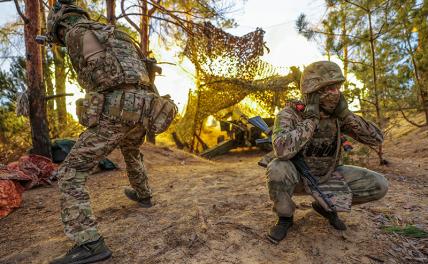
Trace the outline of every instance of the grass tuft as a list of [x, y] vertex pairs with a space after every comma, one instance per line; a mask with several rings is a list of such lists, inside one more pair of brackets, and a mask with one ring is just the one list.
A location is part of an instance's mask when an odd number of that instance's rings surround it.
[[405, 227], [395, 226], [385, 226], [382, 228], [385, 232], [390, 233], [396, 233], [404, 236], [416, 238], [427, 238], [428, 236], [428, 232], [425, 231], [413, 225], [406, 225]]

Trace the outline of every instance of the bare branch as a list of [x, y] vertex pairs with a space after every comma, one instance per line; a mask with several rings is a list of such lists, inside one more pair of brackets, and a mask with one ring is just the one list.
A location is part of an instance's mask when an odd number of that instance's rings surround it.
[[72, 96], [75, 94], [71, 93], [61, 93], [59, 94], [52, 95], [48, 96], [45, 96], [45, 99], [48, 100], [53, 99], [59, 97]]
[[[163, 21], [170, 23], [171, 23], [177, 26], [182, 27], [182, 24], [176, 22], [172, 20], [167, 19], [162, 17], [156, 16], [150, 16], [150, 18], [151, 18]], [[148, 16], [141, 13], [127, 13], [125, 14], [120, 15], [116, 18], [118, 19], [122, 18], [122, 17], [128, 20], [129, 19], [128, 16]], [[133, 28], [139, 31], [140, 30], [138, 26]]]
[[116, 18], [119, 19], [120, 17], [124, 17], [127, 21], [135, 30], [139, 32], [140, 30], [140, 29], [128, 16], [128, 14], [126, 14], [126, 9], [125, 11], [124, 4], [125, 0], [121, 0], [121, 7], [122, 15]]
[[401, 106], [399, 102], [396, 99], [395, 101], [394, 99], [396, 106], [397, 104], [398, 110], [401, 114], [404, 119], [409, 123], [414, 126], [421, 128], [425, 126], [428, 126], [428, 122], [427, 124], [423, 124], [421, 125], [414, 122], [408, 118], [404, 112], [404, 110]]
[[374, 106], [376, 106], [376, 103], [366, 99], [360, 98], [359, 99], [359, 100], [370, 104]]
[[399, 108], [399, 110], [403, 118], [409, 123], [414, 126], [421, 128], [427, 126], [427, 124], [423, 124], [421, 125], [416, 123], [409, 119], [399, 105], [400, 110]]
[[23, 20], [25, 24], [31, 23], [30, 22], [30, 20], [23, 14], [19, 5], [18, 0], [14, 0], [15, 6], [18, 13]]
[[366, 40], [369, 38], [365, 38], [353, 35], [344, 34], [340, 34], [328, 32], [320, 31], [311, 29], [308, 31], [300, 30], [299, 33], [313, 33], [326, 35], [333, 36], [341, 37], [346, 36], [346, 37], [358, 39], [362, 40]]
[[348, 0], [344, 0], [345, 2], [355, 6], [363, 10], [368, 13], [371, 12], [369, 9], [364, 7], [360, 5], [355, 3]]
[[[148, 15], [151, 16], [156, 12], [157, 8], [158, 7], [154, 6], [152, 8], [148, 10]], [[162, 0], [160, 0], [156, 1], [157, 4], [159, 5], [161, 1]]]

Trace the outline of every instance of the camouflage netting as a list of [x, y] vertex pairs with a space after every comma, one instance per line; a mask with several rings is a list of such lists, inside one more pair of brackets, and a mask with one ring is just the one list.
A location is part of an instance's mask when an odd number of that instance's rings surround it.
[[196, 82], [197, 88], [195, 92], [190, 92], [185, 114], [183, 118], [177, 124], [176, 131], [178, 138], [189, 146], [193, 146], [195, 140], [194, 135], [199, 133], [203, 122], [209, 115], [214, 115], [221, 110], [235, 105], [248, 96], [259, 104], [272, 115], [276, 107], [283, 107], [286, 99], [295, 95], [300, 77], [299, 68], [291, 67], [287, 75], [280, 75], [281, 68], [275, 67], [261, 60], [265, 50], [264, 33], [263, 29], [258, 29], [241, 37], [234, 36], [225, 32], [209, 23], [206, 23], [198, 27], [194, 27], [193, 32], [189, 37], [183, 54], [195, 65], [196, 73]]

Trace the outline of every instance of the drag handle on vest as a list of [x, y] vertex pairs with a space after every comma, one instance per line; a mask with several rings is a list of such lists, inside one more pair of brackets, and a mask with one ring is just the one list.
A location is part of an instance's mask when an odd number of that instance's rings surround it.
[[293, 164], [297, 170], [307, 181], [308, 187], [313, 191], [317, 193], [331, 210], [336, 213], [336, 209], [335, 206], [327, 195], [320, 190], [318, 186], [318, 180], [311, 174], [310, 169], [306, 163], [303, 155], [300, 151], [294, 157], [289, 160], [293, 163]]

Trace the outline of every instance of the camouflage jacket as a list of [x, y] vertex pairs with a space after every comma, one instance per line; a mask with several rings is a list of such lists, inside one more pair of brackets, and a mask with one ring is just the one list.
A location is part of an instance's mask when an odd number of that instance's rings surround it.
[[329, 175], [340, 162], [340, 144], [339, 133], [343, 133], [364, 144], [375, 146], [383, 143], [383, 135], [379, 128], [371, 122], [365, 120], [361, 117], [351, 113], [342, 120], [330, 116], [321, 112], [321, 117], [320, 121], [309, 119], [303, 119], [302, 114], [303, 104], [299, 102], [290, 102], [276, 115], [273, 131], [272, 139], [275, 156], [280, 159], [287, 160], [291, 158], [303, 148], [306, 161], [314, 174], [320, 177]]

